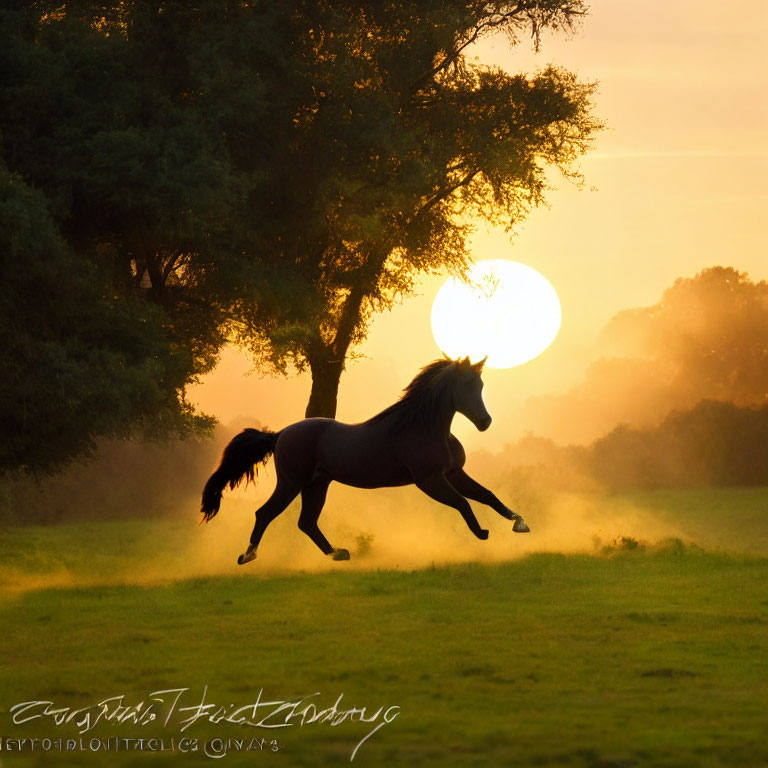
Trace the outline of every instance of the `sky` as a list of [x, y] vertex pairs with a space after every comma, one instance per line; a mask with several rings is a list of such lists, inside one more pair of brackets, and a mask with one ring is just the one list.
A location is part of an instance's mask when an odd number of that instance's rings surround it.
[[[555, 286], [564, 312], [561, 330], [553, 345], [538, 358], [518, 368], [485, 371], [485, 401], [495, 423], [482, 435], [459, 415], [453, 429], [468, 449], [498, 450], [536, 427], [525, 411], [531, 397], [564, 392], [580, 381], [596, 354], [596, 340], [602, 327], [621, 309], [655, 304], [677, 277], [690, 277], [712, 265], [733, 266], [756, 281], [768, 279], [768, 237], [763, 219], [768, 206], [768, 7], [763, 0], [746, 0], [738, 5], [688, 0], [592, 0], [589, 15], [573, 36], [544, 36], [538, 54], [527, 39], [511, 49], [505, 38], [485, 38], [470, 53], [478, 62], [515, 72], [530, 72], [551, 63], [566, 67], [597, 86], [595, 114], [608, 126], [579, 164], [586, 181], [583, 189], [555, 176], [547, 206], [536, 210], [511, 234], [479, 224], [471, 245], [475, 260], [506, 258], [533, 266]], [[441, 355], [430, 330], [431, 303], [447, 276], [422, 279], [416, 294], [390, 312], [377, 316], [357, 359], [349, 362], [340, 386], [338, 418], [349, 422], [364, 420], [395, 400], [419, 368]], [[191, 401], [223, 422], [280, 428], [302, 418], [310, 388], [309, 374], [272, 379], [254, 371], [244, 352], [227, 349], [217, 369], [189, 392]]]

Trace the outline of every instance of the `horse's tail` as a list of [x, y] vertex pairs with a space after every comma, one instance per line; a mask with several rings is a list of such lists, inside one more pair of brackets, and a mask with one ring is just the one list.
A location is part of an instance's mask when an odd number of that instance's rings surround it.
[[265, 464], [273, 452], [280, 433], [247, 428], [232, 439], [223, 452], [220, 464], [208, 480], [203, 490], [201, 509], [205, 523], [216, 515], [219, 510], [223, 491], [228, 484], [233, 489], [245, 479], [248, 483], [253, 481], [258, 473], [257, 463]]

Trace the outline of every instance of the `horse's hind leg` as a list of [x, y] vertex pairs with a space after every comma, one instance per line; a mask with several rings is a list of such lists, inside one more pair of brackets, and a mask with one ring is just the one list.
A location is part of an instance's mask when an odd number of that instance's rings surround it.
[[298, 494], [300, 488], [285, 482], [281, 482], [278, 478], [278, 484], [270, 497], [256, 512], [256, 521], [250, 538], [250, 542], [246, 552], [239, 556], [238, 563], [242, 565], [255, 559], [258, 546], [267, 527], [293, 500]]
[[324, 477], [318, 477], [302, 490], [302, 507], [299, 518], [298, 525], [299, 529], [310, 537], [325, 555], [333, 555], [334, 560], [349, 560], [349, 550], [334, 548], [319, 529], [318, 520], [326, 499], [327, 491], [331, 481]]
[[482, 503], [492, 508], [502, 516], [514, 521], [513, 532], [529, 532], [529, 528], [521, 516], [510, 509], [505, 505], [489, 490], [470, 477], [462, 468], [456, 468], [447, 474], [447, 479], [456, 490], [465, 497]]

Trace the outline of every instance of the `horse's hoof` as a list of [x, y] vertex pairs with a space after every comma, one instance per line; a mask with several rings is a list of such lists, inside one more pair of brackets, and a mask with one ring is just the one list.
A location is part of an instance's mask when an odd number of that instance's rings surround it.
[[239, 556], [237, 561], [239, 565], [243, 565], [256, 559], [257, 556], [256, 549], [249, 546], [245, 553], [244, 553]]
[[475, 534], [478, 539], [483, 540], [487, 540], [489, 536], [489, 531], [485, 529], [481, 529], [477, 531], [476, 530]]
[[509, 520], [516, 520], [521, 519], [521, 516], [509, 509], [506, 509], [506, 511], [500, 513], [502, 517], [503, 517]]
[[513, 526], [513, 531], [520, 533], [530, 532], [530, 529], [523, 519], [523, 518], [518, 516]]
[[346, 549], [335, 549], [331, 554], [333, 560], [338, 561], [343, 561], [350, 560], [350, 552]]

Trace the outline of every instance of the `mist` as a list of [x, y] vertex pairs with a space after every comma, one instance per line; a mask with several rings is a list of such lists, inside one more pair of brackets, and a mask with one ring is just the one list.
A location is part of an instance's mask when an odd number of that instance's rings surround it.
[[603, 329], [592, 353], [592, 361], [582, 382], [562, 394], [538, 396], [527, 401], [519, 413], [520, 423], [530, 432], [564, 443], [584, 444], [596, 440], [621, 423], [636, 428], [656, 427], [673, 411], [689, 410], [704, 400], [727, 402], [740, 407], [768, 405], [765, 383], [768, 377], [768, 282], [754, 282], [732, 267], [711, 267], [690, 278], [680, 278], [665, 291], [656, 305], [619, 312]]

